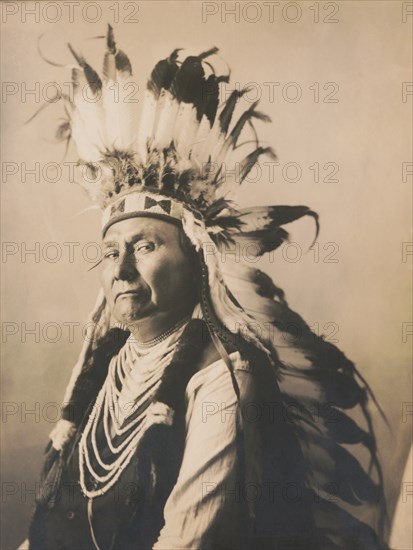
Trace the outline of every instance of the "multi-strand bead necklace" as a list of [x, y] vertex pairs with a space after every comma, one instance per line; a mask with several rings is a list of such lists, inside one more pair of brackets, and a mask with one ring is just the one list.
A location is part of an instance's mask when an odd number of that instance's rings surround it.
[[[138, 444], [149, 425], [160, 422], [171, 423], [170, 412], [167, 406], [153, 401], [165, 370], [172, 358], [180, 337], [190, 318], [186, 318], [170, 329], [150, 342], [138, 343], [132, 335], [110, 363], [107, 377], [98, 395], [79, 443], [79, 457], [80, 483], [83, 494], [90, 499], [103, 495], [115, 484], [135, 453]], [[109, 455], [105, 462], [102, 451]], [[98, 443], [98, 431], [101, 439]]]

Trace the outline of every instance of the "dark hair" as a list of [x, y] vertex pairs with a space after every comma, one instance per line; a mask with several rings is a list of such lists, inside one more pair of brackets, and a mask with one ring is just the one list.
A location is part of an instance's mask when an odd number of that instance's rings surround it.
[[180, 247], [181, 249], [188, 258], [194, 270], [194, 279], [197, 283], [197, 287], [201, 279], [201, 269], [199, 253], [198, 253], [188, 237], [185, 233], [182, 227], [179, 227], [179, 235], [178, 235]]
[[179, 241], [182, 251], [187, 254], [196, 254], [195, 248], [188, 237], [185, 233], [182, 227], [179, 227]]

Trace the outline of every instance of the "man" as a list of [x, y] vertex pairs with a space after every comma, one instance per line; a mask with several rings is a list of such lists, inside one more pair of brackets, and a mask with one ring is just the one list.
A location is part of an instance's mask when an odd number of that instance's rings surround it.
[[[212, 65], [204, 60], [218, 52], [216, 48], [178, 62], [178, 49], [156, 65], [149, 80], [138, 126], [133, 105], [113, 99], [113, 86], [125, 91], [133, 73], [128, 57], [116, 47], [110, 26], [102, 77], [71, 48], [79, 67], [73, 70], [74, 99], [63, 97], [69, 117], [59, 135], [75, 140], [81, 161], [96, 177], [84, 185], [103, 210], [102, 290], [92, 316], [94, 331], [90, 342], [86, 342], [65, 395], [64, 417], [53, 430], [42, 475], [43, 485], [28, 535], [31, 549], [124, 548], [185, 549], [257, 548], [332, 549], [383, 548], [380, 536], [351, 513], [351, 506], [365, 504], [373, 508], [382, 502], [381, 474], [371, 430], [363, 431], [344, 411], [360, 407], [366, 419], [368, 390], [352, 364], [333, 346], [314, 336], [302, 319], [288, 308], [282, 293], [264, 273], [227, 257], [228, 247], [253, 245], [257, 257], [278, 247], [288, 235], [282, 226], [308, 214], [317, 221], [317, 215], [306, 207], [263, 207], [237, 210], [227, 198], [230, 183], [241, 184], [261, 155], [275, 155], [254, 137], [255, 147], [239, 164], [235, 182], [228, 182], [225, 170], [245, 128], [256, 120], [269, 121], [253, 104], [233, 123], [232, 118], [242, 91], [234, 91], [219, 110], [219, 83], [229, 79], [204, 70]], [[341, 443], [362, 444], [370, 451], [375, 480]], [[300, 338], [291, 337], [299, 328]]]
[[[204, 543], [215, 517], [223, 510], [221, 493], [216, 497], [202, 494], [208, 489], [202, 485], [217, 482], [220, 475], [224, 484], [235, 484], [237, 458], [235, 422], [233, 418], [221, 424], [221, 411], [202, 423], [203, 405], [212, 399], [229, 409], [236, 404], [229, 372], [203, 331], [195, 344], [191, 337], [188, 364], [175, 364], [174, 368], [189, 371], [175, 374], [184, 377], [182, 386], [165, 387], [170, 399], [180, 404], [175, 412], [182, 413], [184, 384], [192, 373], [190, 383], [198, 387], [191, 394], [188, 389], [187, 436], [183, 458], [180, 450], [183, 426], [171, 417], [166, 424], [174, 422], [174, 429], [160, 430], [152, 448], [139, 440], [143, 460], [160, 469], [155, 471], [155, 479], [143, 479], [147, 465], [128, 461], [129, 452], [121, 462], [122, 472], [117, 493], [110, 492], [108, 497], [96, 498], [91, 525], [87, 522], [87, 503], [72, 482], [79, 478], [78, 459], [71, 458], [72, 469], [62, 484], [63, 492], [66, 484], [68, 491], [59, 496], [58, 502], [48, 514], [43, 531], [42, 548], [76, 548], [93, 547], [94, 538], [100, 548], [108, 548], [115, 543], [118, 548], [152, 547], [161, 526], [165, 501], [177, 475], [177, 461], [182, 461], [179, 478], [169, 498], [165, 512], [167, 520], [155, 547], [162, 548], [185, 547], [192, 548]], [[133, 359], [119, 367], [125, 371], [117, 403], [113, 403], [113, 425], [121, 419], [134, 418], [137, 396], [141, 398], [138, 407], [146, 407], [156, 393], [162, 376], [176, 353], [179, 340], [185, 337], [197, 300], [193, 257], [182, 247], [180, 230], [176, 226], [158, 219], [134, 217], [117, 222], [108, 229], [103, 242], [102, 282], [107, 302], [116, 321], [128, 326], [131, 333], [126, 345]], [[250, 391], [252, 386], [251, 376], [238, 353], [232, 357], [239, 364], [239, 377], [244, 393]], [[116, 430], [99, 439], [99, 453], [113, 443], [117, 435]], [[85, 462], [81, 487], [89, 497], [91, 470]], [[202, 506], [209, 508], [204, 521], [189, 518], [195, 507], [199, 516], [203, 515]], [[89, 433], [87, 425], [78, 452], [89, 453], [85, 434]], [[103, 408], [110, 397], [109, 390], [98, 405]], [[167, 408], [165, 404], [156, 414], [162, 417]], [[137, 515], [133, 523], [127, 521], [130, 514]], [[142, 397], [142, 387], [147, 388], [148, 396]], [[196, 336], [196, 323], [190, 335]], [[210, 445], [205, 445], [205, 437], [210, 438]], [[137, 422], [137, 440], [141, 433]], [[204, 460], [210, 455], [208, 468]], [[69, 491], [75, 490], [72, 501]], [[131, 500], [126, 505], [121, 499]], [[208, 367], [206, 376], [201, 372]], [[184, 521], [188, 526], [182, 530]]]

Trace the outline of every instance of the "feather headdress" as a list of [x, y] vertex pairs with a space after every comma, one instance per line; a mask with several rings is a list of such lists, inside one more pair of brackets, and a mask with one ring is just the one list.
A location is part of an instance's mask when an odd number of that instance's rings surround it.
[[[318, 235], [318, 215], [306, 206], [266, 206], [237, 209], [227, 197], [228, 190], [240, 186], [263, 154], [276, 159], [274, 151], [258, 142], [254, 123], [269, 122], [269, 118], [257, 109], [257, 102], [235, 117], [238, 101], [247, 90], [234, 90], [225, 102], [220, 104], [220, 84], [229, 80], [229, 75], [217, 75], [209, 59], [219, 51], [215, 47], [197, 55], [180, 59], [180, 50], [176, 49], [156, 64], [147, 82], [142, 111], [138, 121], [136, 104], [127, 102], [128, 86], [132, 81], [132, 67], [127, 55], [116, 46], [112, 29], [109, 25], [102, 74], [98, 74], [80, 54], [70, 47], [77, 64], [72, 70], [73, 98], [63, 97], [68, 118], [58, 130], [58, 136], [75, 141], [79, 155], [79, 163], [87, 167], [96, 179], [83, 183], [93, 201], [103, 209], [103, 234], [116, 221], [135, 216], [152, 216], [180, 224], [201, 258], [203, 282], [202, 306], [207, 322], [214, 327], [225, 327], [230, 335], [241, 331], [243, 339], [268, 355], [285, 402], [295, 407], [290, 419], [309, 465], [307, 486], [315, 495], [317, 525], [325, 537], [325, 549], [383, 548], [382, 543], [352, 509], [365, 504], [372, 510], [383, 503], [382, 480], [367, 403], [370, 390], [352, 363], [333, 345], [314, 335], [301, 317], [289, 309], [282, 292], [268, 276], [239, 259], [231, 262], [226, 252], [231, 245], [253, 243], [256, 258], [279, 247], [288, 237], [285, 225], [308, 215], [315, 220]], [[90, 317], [95, 325], [95, 341], [86, 342], [67, 389], [64, 401], [69, 403], [97, 337], [109, 329], [109, 317], [102, 292]], [[251, 149], [238, 164], [238, 175], [228, 183], [225, 167], [231, 167], [242, 136], [247, 129], [252, 130]], [[357, 445], [367, 450], [371, 458], [370, 471], [365, 471], [349, 447]], [[57, 427], [51, 436], [59, 449], [71, 432], [70, 422]], [[225, 356], [219, 332], [212, 330], [213, 340]], [[366, 426], [362, 429], [353, 419], [353, 411], [364, 418]], [[258, 327], [272, 327], [264, 333]]]
[[[318, 215], [306, 207], [255, 207], [243, 210], [235, 208], [227, 195], [243, 183], [253, 167], [263, 155], [276, 159], [274, 151], [259, 142], [254, 126], [255, 121], [270, 122], [269, 117], [258, 110], [256, 101], [236, 117], [235, 113], [238, 101], [247, 90], [234, 90], [223, 104], [219, 105], [220, 85], [230, 80], [228, 75], [217, 75], [209, 59], [218, 52], [216, 46], [200, 54], [179, 60], [180, 49], [174, 49], [169, 56], [156, 64], [148, 79], [139, 121], [137, 103], [128, 101], [129, 87], [133, 82], [131, 62], [115, 42], [112, 28], [109, 24], [101, 75], [69, 44], [70, 50], [77, 64], [72, 69], [72, 97], [62, 96], [68, 117], [59, 128], [56, 135], [75, 142], [79, 156], [79, 164], [87, 169], [88, 177], [81, 182], [95, 204], [103, 209], [103, 234], [115, 222], [131, 216], [151, 216], [179, 223], [205, 262], [212, 306], [221, 322], [234, 333], [243, 327], [243, 336], [260, 348], [265, 348], [255, 329], [250, 327], [249, 317], [229, 293], [219, 267], [225, 247], [242, 238], [252, 241], [262, 250], [276, 249], [289, 235], [281, 226], [308, 215], [314, 217], [318, 226]], [[252, 139], [247, 141], [251, 150], [239, 161], [235, 162], [235, 152], [240, 146], [240, 137], [248, 127], [252, 132]]]
[[[103, 208], [116, 201], [119, 196], [131, 192], [147, 192], [167, 196], [199, 211], [211, 224], [216, 222], [214, 232], [219, 232], [220, 223], [219, 218], [227, 205], [220, 193], [225, 177], [224, 167], [231, 154], [237, 147], [243, 129], [258, 120], [269, 122], [269, 117], [258, 111], [256, 103], [242, 113], [235, 123], [231, 125], [238, 100], [245, 92], [235, 90], [224, 104], [219, 106], [220, 83], [229, 81], [229, 75], [216, 75], [212, 65], [205, 61], [219, 51], [215, 47], [196, 56], [190, 56], [179, 62], [179, 49], [175, 49], [169, 56], [156, 64], [147, 82], [140, 119], [137, 120], [137, 104], [128, 100], [129, 86], [133, 81], [131, 64], [126, 54], [116, 47], [112, 29], [109, 25], [106, 50], [101, 77], [69, 44], [70, 50], [78, 64], [72, 71], [73, 94], [71, 99], [64, 97], [68, 119], [62, 123], [57, 135], [74, 139], [79, 155], [79, 164], [85, 165], [96, 177], [95, 182], [83, 182], [93, 201]], [[261, 147], [256, 137], [254, 149], [239, 163], [239, 175], [237, 183], [241, 184], [261, 155], [276, 156], [270, 147]], [[227, 218], [222, 228], [223, 233], [228, 231], [229, 226]]]

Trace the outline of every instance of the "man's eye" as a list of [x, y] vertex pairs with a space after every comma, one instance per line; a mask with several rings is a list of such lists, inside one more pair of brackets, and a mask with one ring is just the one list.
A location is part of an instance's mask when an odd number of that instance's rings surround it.
[[144, 254], [145, 254], [154, 250], [155, 247], [154, 243], [150, 242], [144, 242], [137, 244], [135, 247], [135, 253]]
[[112, 258], [116, 258], [120, 255], [119, 254], [118, 250], [109, 250], [105, 252], [104, 257], [104, 258], [108, 258], [108, 259]]

